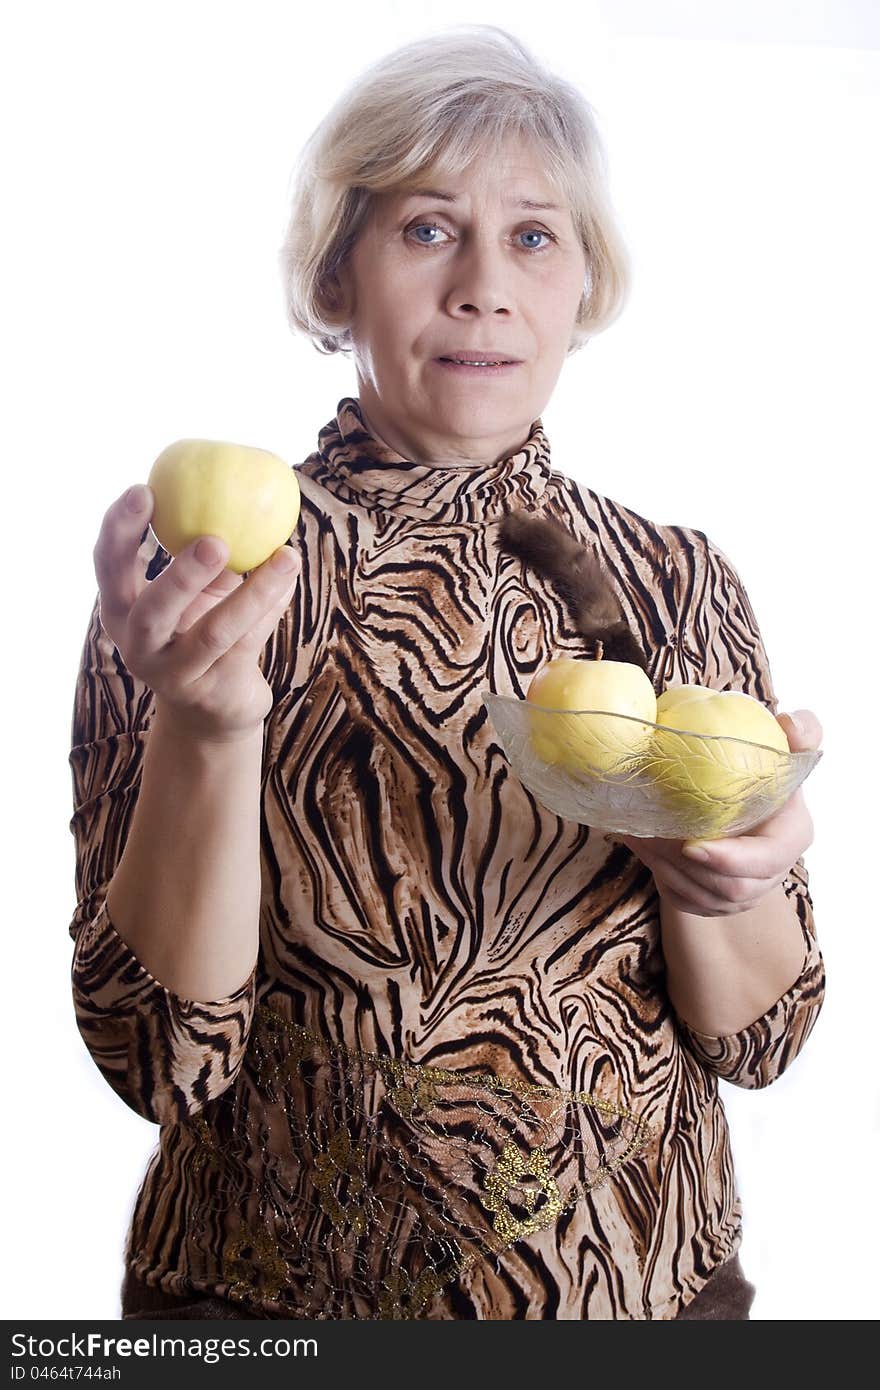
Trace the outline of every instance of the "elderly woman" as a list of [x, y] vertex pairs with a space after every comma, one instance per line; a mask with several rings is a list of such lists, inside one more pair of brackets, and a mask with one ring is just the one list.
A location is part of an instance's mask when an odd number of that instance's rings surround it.
[[[567, 357], [620, 313], [628, 283], [625, 255], [610, 211], [598, 134], [586, 102], [500, 29], [471, 27], [414, 42], [367, 71], [318, 127], [304, 151], [282, 256], [290, 321], [326, 352], [351, 351], [358, 380], [297, 470], [303, 509], [291, 541], [245, 579], [227, 569], [223, 539], [207, 536], [172, 559], [150, 532], [151, 491], [135, 486], [108, 509], [94, 553], [99, 587], [77, 683], [73, 738], [78, 903], [73, 922], [73, 991], [80, 1033], [109, 1085], [160, 1134], [135, 1204], [125, 1251], [122, 1317], [577, 1319], [746, 1318], [754, 1290], [740, 1270], [741, 1213], [718, 1078], [749, 1089], [769, 1085], [800, 1052], [822, 1005], [824, 979], [803, 858], [812, 827], [800, 793], [755, 833], [714, 843], [701, 861], [681, 841], [609, 838], [545, 809], [510, 771], [481, 692], [520, 697], [551, 657], [617, 655], [642, 665], [657, 691], [691, 681], [777, 703], [756, 619], [733, 565], [703, 532], [652, 522], [555, 470], [540, 417]], [[804, 736], [788, 729], [792, 748], [819, 742], [811, 720]]]

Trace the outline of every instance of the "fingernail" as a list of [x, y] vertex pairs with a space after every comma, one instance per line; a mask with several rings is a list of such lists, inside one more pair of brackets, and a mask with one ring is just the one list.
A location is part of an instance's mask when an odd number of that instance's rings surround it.
[[216, 542], [202, 538], [197, 544], [195, 551], [196, 558], [202, 563], [209, 566], [213, 566], [217, 564], [221, 558], [222, 552], [220, 548]]
[[709, 860], [710, 854], [707, 848], [698, 842], [691, 844], [685, 844], [682, 848], [682, 854], [690, 858], [704, 862]]
[[272, 568], [280, 573], [288, 573], [292, 571], [295, 565], [295, 557], [291, 547], [285, 545], [278, 551], [273, 556], [270, 563]]
[[147, 502], [147, 492], [145, 487], [141, 485], [136, 485], [128, 489], [125, 495], [125, 503], [128, 510], [134, 514], [144, 510]]

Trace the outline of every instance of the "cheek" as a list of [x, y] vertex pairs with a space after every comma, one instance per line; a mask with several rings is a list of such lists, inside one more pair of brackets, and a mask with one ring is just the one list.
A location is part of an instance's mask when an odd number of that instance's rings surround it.
[[564, 277], [552, 279], [542, 286], [541, 301], [542, 318], [545, 325], [548, 338], [553, 338], [570, 331], [571, 325], [577, 315], [584, 287], [583, 278]]
[[376, 278], [369, 287], [369, 321], [371, 330], [381, 341], [384, 347], [393, 349], [418, 322], [418, 310], [425, 293], [404, 276], [397, 276], [393, 280]]

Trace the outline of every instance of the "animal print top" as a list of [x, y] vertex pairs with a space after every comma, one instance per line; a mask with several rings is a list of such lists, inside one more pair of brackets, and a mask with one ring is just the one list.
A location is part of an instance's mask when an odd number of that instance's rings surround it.
[[[161, 1129], [132, 1213], [124, 1259], [140, 1278], [173, 1294], [216, 1293], [268, 1318], [673, 1319], [740, 1245], [742, 1218], [718, 1078], [749, 1089], [770, 1085], [802, 1050], [823, 1002], [824, 974], [803, 861], [793, 866], [784, 887], [803, 930], [804, 966], [793, 986], [760, 1018], [735, 1035], [706, 1037], [677, 1017], [665, 990], [656, 891], [651, 872], [625, 848], [540, 806], [512, 772], [480, 698], [484, 689], [523, 698], [534, 672], [552, 656], [590, 654], [559, 597], [494, 542], [504, 511], [521, 506], [562, 521], [580, 541], [598, 546], [657, 689], [690, 681], [752, 693], [776, 711], [768, 663], [751, 605], [731, 563], [703, 532], [651, 522], [554, 470], [540, 419], [521, 450], [495, 465], [421, 465], [404, 460], [371, 436], [356, 399], [346, 396], [319, 437], [319, 450], [297, 467], [303, 509], [291, 542], [303, 552], [302, 584], [260, 659], [276, 698], [263, 732], [261, 949], [254, 974], [230, 997], [199, 1002], [176, 996], [145, 969], [115, 931], [104, 902], [135, 806], [154, 702], [91, 614], [76, 688], [72, 755], [78, 904], [72, 922], [72, 987], [78, 1028], [97, 1067], [124, 1102]], [[142, 547], [152, 579], [170, 560], [148, 531]]]

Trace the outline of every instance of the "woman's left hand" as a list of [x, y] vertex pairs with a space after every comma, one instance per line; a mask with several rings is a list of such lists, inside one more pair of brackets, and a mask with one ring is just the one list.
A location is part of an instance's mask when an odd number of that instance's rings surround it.
[[[699, 841], [614, 835], [607, 837], [625, 845], [651, 869], [661, 899], [685, 913], [709, 917], [742, 913], [754, 907], [786, 878], [795, 863], [813, 841], [813, 822], [803, 798], [802, 789], [798, 788], [779, 811], [743, 836]], [[824, 733], [817, 717], [810, 710], [797, 710], [795, 715], [802, 723], [802, 729], [795, 726], [787, 713], [776, 717], [785, 731], [792, 752], [819, 748]], [[709, 852], [705, 863], [682, 852], [685, 845], [699, 844]]]

